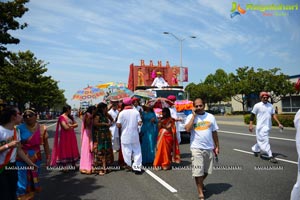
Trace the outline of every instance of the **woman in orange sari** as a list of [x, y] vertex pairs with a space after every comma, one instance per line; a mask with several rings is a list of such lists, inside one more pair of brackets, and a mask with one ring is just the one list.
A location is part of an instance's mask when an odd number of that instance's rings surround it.
[[153, 163], [153, 166], [157, 169], [162, 168], [163, 170], [167, 170], [171, 169], [171, 162], [181, 163], [180, 162], [180, 154], [179, 147], [176, 135], [176, 130], [175, 121], [171, 116], [169, 108], [163, 108], [162, 113], [162, 118], [159, 123], [158, 125], [159, 129], [159, 131], [157, 139], [156, 152], [155, 159]]

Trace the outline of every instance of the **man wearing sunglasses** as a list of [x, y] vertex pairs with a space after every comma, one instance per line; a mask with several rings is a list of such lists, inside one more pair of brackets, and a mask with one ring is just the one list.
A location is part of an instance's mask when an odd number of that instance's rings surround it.
[[277, 123], [280, 129], [283, 129], [283, 127], [279, 121], [275, 113], [275, 111], [271, 103], [267, 102], [270, 96], [267, 92], [261, 92], [260, 95], [261, 102], [256, 103], [253, 108], [251, 112], [249, 127], [249, 131], [253, 133], [253, 122], [256, 114], [256, 135], [257, 143], [253, 146], [252, 147], [252, 151], [254, 152], [254, 156], [257, 157], [260, 152], [261, 151], [262, 151], [268, 154], [269, 160], [269, 161], [273, 163], [277, 163], [278, 161], [273, 157], [269, 141], [269, 133], [271, 129], [272, 125], [272, 117]]
[[219, 142], [217, 132], [218, 128], [219, 129], [215, 118], [212, 114], [205, 112], [205, 104], [203, 100], [199, 98], [194, 100], [194, 107], [191, 114], [187, 117], [185, 123], [185, 127], [186, 131], [191, 133], [190, 142], [190, 147], [192, 154], [192, 176], [195, 177], [196, 186], [198, 191], [199, 199], [204, 199], [204, 195], [205, 189], [203, 183], [208, 174], [212, 174], [213, 162], [213, 151], [215, 148], [215, 153], [219, 155]]

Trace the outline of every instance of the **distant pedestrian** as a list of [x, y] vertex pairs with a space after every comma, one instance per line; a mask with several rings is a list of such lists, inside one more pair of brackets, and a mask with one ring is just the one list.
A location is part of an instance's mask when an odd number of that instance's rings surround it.
[[186, 118], [185, 127], [186, 131], [191, 133], [190, 140], [190, 147], [192, 154], [192, 176], [195, 177], [196, 187], [197, 185], [198, 195], [199, 199], [204, 199], [204, 195], [205, 189], [203, 182], [206, 179], [207, 175], [212, 173], [213, 163], [213, 149], [218, 156], [219, 152], [219, 141], [217, 131], [219, 129], [215, 118], [212, 114], [205, 112], [205, 104], [203, 100], [199, 98], [194, 100], [194, 107], [191, 114]]
[[50, 165], [53, 166], [57, 166], [63, 168], [64, 173], [65, 172], [75, 169], [76, 165], [76, 163], [79, 159], [80, 157], [77, 143], [76, 134], [74, 129], [78, 127], [78, 125], [71, 114], [71, 106], [67, 105], [66, 104], [63, 108], [63, 112], [59, 117], [57, 123], [55, 135], [54, 139], [54, 143], [52, 151], [51, 161]]
[[294, 118], [294, 125], [296, 129], [296, 145], [298, 156], [298, 170], [297, 181], [294, 186], [291, 193], [291, 200], [299, 200], [300, 198], [300, 109], [299, 109]]
[[[132, 107], [132, 102], [131, 98], [125, 98], [124, 97], [123, 102], [125, 106], [124, 109], [120, 112], [117, 121], [117, 127], [121, 128], [122, 132], [121, 133], [121, 147], [124, 160], [128, 167], [132, 167], [133, 171], [137, 173], [135, 174], [140, 174], [142, 170], [142, 156], [140, 143], [139, 138], [138, 125], [141, 125], [142, 123], [141, 117], [139, 112]], [[132, 156], [133, 158], [133, 164], [132, 161]]]
[[220, 110], [222, 117], [224, 114], [224, 109], [222, 107]]
[[80, 161], [80, 165], [79, 169], [81, 173], [86, 174], [91, 174], [93, 170], [92, 171], [93, 156], [92, 152], [93, 148], [92, 132], [93, 120], [93, 115], [94, 115], [96, 111], [96, 107], [94, 106], [89, 106], [87, 110], [84, 114], [82, 119], [81, 134], [81, 152], [80, 157], [81, 157]]
[[16, 170], [6, 169], [9, 168], [16, 168], [16, 155], [23, 160], [30, 166], [34, 167], [34, 170], [37, 170], [37, 166], [27, 157], [21, 148], [20, 141], [20, 135], [17, 131], [15, 127], [16, 125], [20, 124], [22, 120], [22, 116], [18, 108], [13, 107], [9, 106], [5, 106], [0, 112], [0, 177], [1, 199], [6, 200], [17, 200], [17, 195], [16, 190], [17, 192], [18, 171]]
[[272, 117], [277, 122], [278, 126], [282, 129], [283, 127], [279, 121], [275, 113], [275, 111], [271, 103], [267, 102], [270, 96], [267, 92], [261, 92], [260, 94], [261, 102], [259, 102], [255, 104], [251, 113], [249, 127], [249, 131], [252, 132], [253, 130], [253, 122], [256, 114], [256, 135], [257, 143], [253, 146], [252, 147], [252, 151], [254, 152], [254, 156], [257, 157], [260, 152], [261, 151], [262, 151], [268, 154], [269, 160], [269, 161], [273, 163], [277, 163], [278, 161], [273, 157], [269, 141], [269, 133], [271, 129], [272, 125]]

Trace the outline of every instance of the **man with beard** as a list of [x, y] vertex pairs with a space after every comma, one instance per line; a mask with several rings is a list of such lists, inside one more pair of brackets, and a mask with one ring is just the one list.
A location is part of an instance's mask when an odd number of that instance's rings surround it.
[[249, 131], [253, 133], [253, 123], [255, 115], [256, 115], [257, 120], [256, 121], [256, 135], [257, 143], [253, 146], [252, 147], [252, 151], [254, 152], [254, 156], [257, 157], [260, 152], [261, 151], [262, 151], [268, 154], [269, 160], [269, 161], [273, 163], [277, 163], [278, 161], [273, 157], [269, 141], [269, 133], [271, 129], [272, 125], [272, 117], [277, 123], [280, 129], [283, 129], [283, 127], [280, 123], [275, 113], [275, 111], [271, 103], [267, 102], [270, 96], [267, 92], [261, 92], [260, 95], [261, 102], [256, 103], [253, 108], [251, 112], [249, 127]]

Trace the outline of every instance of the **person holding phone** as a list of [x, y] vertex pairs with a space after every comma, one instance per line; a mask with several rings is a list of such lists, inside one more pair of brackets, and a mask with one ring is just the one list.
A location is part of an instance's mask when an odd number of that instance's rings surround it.
[[200, 98], [196, 98], [194, 101], [194, 106], [191, 114], [187, 118], [185, 122], [185, 128], [188, 133], [189, 131], [191, 135], [190, 140], [190, 147], [192, 155], [191, 159], [192, 161], [192, 176], [195, 177], [196, 186], [198, 191], [199, 199], [204, 199], [204, 194], [205, 190], [203, 182], [207, 177], [207, 175], [212, 173], [213, 163], [213, 151], [214, 149], [217, 156], [219, 153], [219, 141], [217, 131], [219, 128], [215, 118], [212, 114], [205, 112], [205, 102]]

